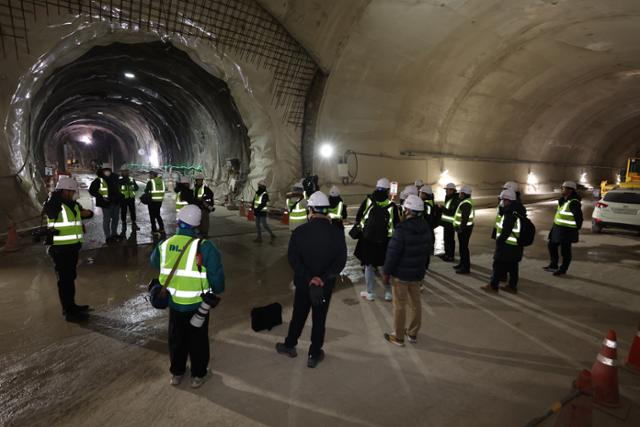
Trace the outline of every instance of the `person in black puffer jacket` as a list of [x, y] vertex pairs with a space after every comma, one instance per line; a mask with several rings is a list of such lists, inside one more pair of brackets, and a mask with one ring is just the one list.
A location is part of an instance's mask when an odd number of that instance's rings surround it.
[[[554, 222], [548, 237], [548, 247], [550, 258], [550, 264], [543, 268], [547, 271], [553, 272], [554, 276], [560, 276], [566, 274], [572, 259], [572, 244], [579, 242], [579, 232], [583, 223], [583, 216], [581, 208], [581, 198], [577, 191], [577, 186], [575, 182], [571, 181], [565, 181], [562, 185], [562, 196], [558, 201], [558, 206], [554, 218]], [[558, 250], [560, 248], [562, 255], [562, 264], [558, 266], [559, 259]]]
[[[418, 196], [409, 195], [403, 206], [404, 220], [396, 228], [387, 249], [383, 271], [383, 276], [385, 284], [391, 283], [393, 295], [394, 324], [395, 332], [383, 335], [387, 341], [399, 346], [403, 346], [405, 333], [411, 343], [417, 342], [417, 336], [421, 323], [420, 285], [425, 275], [425, 266], [431, 250], [433, 235], [431, 228], [423, 218], [424, 203]], [[408, 328], [405, 330], [407, 304], [410, 306], [410, 315]]]

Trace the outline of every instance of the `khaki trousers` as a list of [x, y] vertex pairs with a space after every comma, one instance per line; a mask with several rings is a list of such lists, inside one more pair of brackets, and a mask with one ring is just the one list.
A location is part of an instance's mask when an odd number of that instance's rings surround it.
[[416, 337], [421, 325], [421, 316], [420, 281], [401, 281], [394, 277], [392, 279], [393, 304], [395, 332], [397, 338], [403, 340], [405, 335], [405, 327], [407, 320], [407, 305], [409, 313], [408, 327], [406, 329], [407, 334]]

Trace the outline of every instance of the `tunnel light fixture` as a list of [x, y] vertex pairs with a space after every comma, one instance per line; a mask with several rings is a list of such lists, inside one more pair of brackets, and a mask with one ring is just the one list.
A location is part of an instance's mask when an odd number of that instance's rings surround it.
[[527, 176], [527, 193], [530, 194], [534, 194], [538, 192], [538, 185], [539, 181], [537, 176], [532, 172], [530, 171]]
[[124, 77], [130, 79], [134, 79], [136, 77], [134, 73], [130, 72], [124, 72]]
[[587, 178], [587, 173], [585, 172], [583, 172], [580, 177], [580, 183], [585, 184], [587, 184], [588, 183]]
[[320, 147], [319, 152], [322, 158], [328, 159], [332, 157], [334, 152], [334, 147], [329, 143], [323, 143]]
[[83, 134], [77, 139], [81, 142], [82, 142], [87, 145], [90, 145], [93, 141], [91, 134]]

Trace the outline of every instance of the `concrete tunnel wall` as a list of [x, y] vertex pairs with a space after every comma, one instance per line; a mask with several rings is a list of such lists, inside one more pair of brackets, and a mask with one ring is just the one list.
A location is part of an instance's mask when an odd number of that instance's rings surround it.
[[[406, 184], [419, 177], [436, 184], [445, 168], [456, 181], [468, 183], [484, 192], [493, 192], [506, 180], [517, 180], [525, 189], [530, 170], [539, 182], [538, 191], [548, 191], [567, 178], [578, 181], [584, 172], [590, 185], [597, 186], [601, 178], [613, 179], [628, 157], [640, 149], [640, 44], [636, 43], [640, 21], [640, 2], [629, 0], [611, 2], [600, 0], [551, 0], [415, 1], [365, 0], [345, 2], [338, 0], [260, 0], [308, 49], [322, 67], [330, 70], [318, 121], [316, 140], [333, 141], [339, 154], [346, 150], [385, 155], [381, 157], [361, 157], [357, 181], [363, 184], [352, 191], [363, 191], [382, 174]], [[337, 166], [318, 159], [316, 165], [322, 175], [337, 183]], [[402, 152], [413, 152], [427, 160], [409, 160]]]

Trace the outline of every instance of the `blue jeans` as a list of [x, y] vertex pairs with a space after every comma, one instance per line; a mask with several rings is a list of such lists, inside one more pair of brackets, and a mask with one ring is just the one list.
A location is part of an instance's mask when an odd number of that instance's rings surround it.
[[103, 230], [106, 238], [114, 237], [118, 235], [117, 230], [119, 220], [120, 206], [118, 205], [112, 204], [108, 207], [102, 208], [103, 218]]
[[269, 226], [267, 222], [267, 217], [266, 215], [264, 216], [255, 216], [256, 227], [257, 233], [257, 237], [258, 239], [262, 239], [262, 227], [272, 236], [270, 237], [274, 237], [274, 234]]

